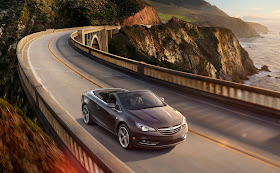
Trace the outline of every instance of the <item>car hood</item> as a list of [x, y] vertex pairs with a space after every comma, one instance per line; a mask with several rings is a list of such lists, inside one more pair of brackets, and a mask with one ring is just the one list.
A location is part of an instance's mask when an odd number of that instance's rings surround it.
[[166, 107], [157, 107], [144, 109], [138, 110], [129, 110], [129, 112], [133, 114], [135, 116], [140, 119], [147, 125], [151, 125], [156, 128], [162, 127], [166, 127], [176, 125], [182, 123], [182, 118], [183, 118], [181, 114], [177, 113], [174, 109], [169, 106], [164, 106]]

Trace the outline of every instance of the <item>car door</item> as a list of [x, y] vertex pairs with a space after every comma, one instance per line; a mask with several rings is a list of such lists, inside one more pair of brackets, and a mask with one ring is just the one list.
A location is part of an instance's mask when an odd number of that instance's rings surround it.
[[98, 115], [99, 115], [99, 109], [98, 105], [95, 101], [91, 100], [90, 100], [88, 104], [89, 110], [91, 114], [91, 115], [98, 123], [100, 120], [100, 119]]
[[106, 110], [109, 107], [107, 107], [105, 102], [99, 101], [96, 104], [96, 114], [95, 116], [97, 120], [100, 125], [104, 126], [104, 127], [109, 129], [108, 126], [107, 120], [108, 114]]
[[110, 131], [114, 132], [117, 129], [115, 129], [119, 118], [121, 113], [121, 110], [118, 108], [119, 106], [118, 102], [116, 102], [116, 107], [114, 108], [108, 108], [107, 111], [107, 115], [106, 119], [107, 125], [108, 126]]
[[[111, 108], [106, 105], [108, 104], [104, 104], [100, 109], [100, 115], [103, 117], [100, 117], [101, 121], [102, 121], [104, 126], [109, 130], [113, 132], [115, 131], [115, 126], [118, 119], [118, 115], [119, 111], [118, 112], [115, 108]], [[116, 99], [114, 95], [113, 94], [110, 96], [111, 102], [109, 103], [113, 103], [116, 104]]]

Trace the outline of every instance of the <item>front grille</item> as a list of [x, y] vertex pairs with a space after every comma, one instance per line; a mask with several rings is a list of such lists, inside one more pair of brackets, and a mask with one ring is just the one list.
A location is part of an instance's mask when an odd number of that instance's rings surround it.
[[158, 128], [158, 130], [159, 132], [164, 135], [172, 135], [178, 133], [181, 129], [181, 124], [173, 126], [170, 127], [160, 128]]

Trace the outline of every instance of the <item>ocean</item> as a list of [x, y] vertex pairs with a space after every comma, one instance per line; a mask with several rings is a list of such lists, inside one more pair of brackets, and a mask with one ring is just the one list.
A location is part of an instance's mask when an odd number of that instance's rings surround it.
[[250, 57], [253, 61], [256, 67], [260, 69], [263, 65], [267, 65], [271, 72], [262, 71], [255, 75], [249, 76], [249, 80], [243, 81], [244, 84], [250, 85], [271, 90], [278, 91], [280, 92], [280, 22], [257, 22], [263, 25], [268, 27], [269, 31], [267, 34], [260, 33], [263, 38], [243, 38], [239, 39], [241, 46], [248, 52]]

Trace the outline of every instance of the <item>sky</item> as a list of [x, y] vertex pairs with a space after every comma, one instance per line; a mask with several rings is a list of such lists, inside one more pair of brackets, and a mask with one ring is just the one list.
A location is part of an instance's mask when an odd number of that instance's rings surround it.
[[215, 5], [219, 8], [226, 12], [229, 15], [235, 17], [239, 17], [241, 18], [245, 16], [253, 16], [271, 19], [280, 19], [280, 0], [205, 0], [207, 1], [213, 5]]

